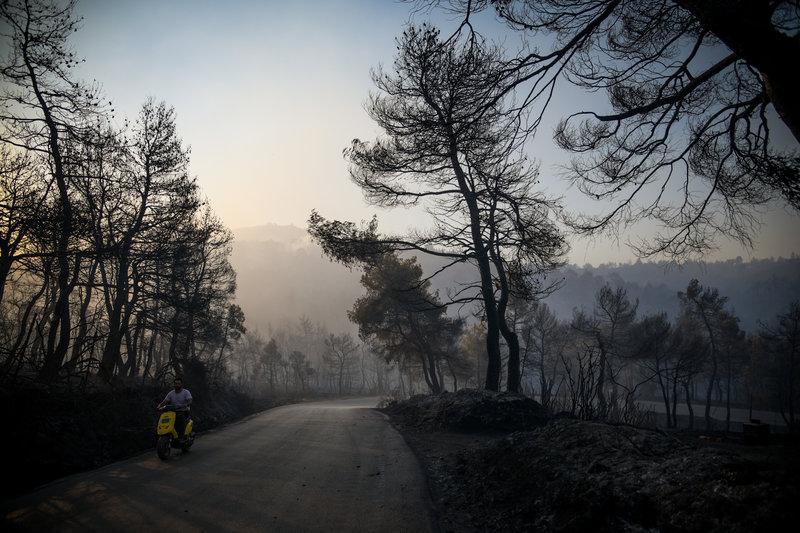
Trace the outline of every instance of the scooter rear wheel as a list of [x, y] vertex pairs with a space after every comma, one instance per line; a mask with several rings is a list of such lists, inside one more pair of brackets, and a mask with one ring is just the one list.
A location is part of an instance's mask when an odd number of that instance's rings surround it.
[[184, 440], [182, 444], [181, 449], [183, 453], [188, 453], [194, 441], [194, 433], [190, 434], [192, 435], [187, 435]]
[[165, 460], [169, 457], [171, 450], [171, 440], [169, 435], [163, 435], [158, 439], [157, 446], [157, 453], [160, 459]]

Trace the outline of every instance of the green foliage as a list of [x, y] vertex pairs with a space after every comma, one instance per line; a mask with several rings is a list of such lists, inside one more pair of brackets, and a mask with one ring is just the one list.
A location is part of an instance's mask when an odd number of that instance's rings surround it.
[[371, 341], [387, 361], [398, 362], [403, 366], [412, 365], [421, 367], [427, 384], [433, 394], [442, 391], [440, 364], [455, 358], [453, 347], [461, 332], [461, 322], [448, 317], [444, 306], [439, 301], [437, 295], [430, 293], [430, 281], [423, 278], [423, 270], [416, 262], [416, 258], [402, 259], [393, 253], [374, 260], [365, 270], [360, 281], [368, 292], [356, 301], [348, 317], [359, 326], [359, 335], [366, 341]]
[[333, 260], [337, 261], [350, 268], [362, 263], [368, 263], [390, 250], [389, 246], [381, 240], [377, 230], [377, 218], [375, 217], [367, 224], [363, 224], [360, 228], [353, 222], [330, 221], [319, 215], [316, 211], [312, 211], [308, 224], [308, 232], [312, 237], [322, 248], [324, 253]]

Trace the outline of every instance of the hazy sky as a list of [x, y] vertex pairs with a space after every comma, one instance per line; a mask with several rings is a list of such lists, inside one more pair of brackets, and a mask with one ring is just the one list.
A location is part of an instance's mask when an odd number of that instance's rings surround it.
[[[77, 11], [85, 20], [74, 41], [75, 49], [86, 61], [82, 75], [100, 82], [119, 116], [134, 119], [145, 99], [150, 96], [176, 107], [180, 136], [192, 148], [191, 169], [218, 216], [232, 229], [274, 223], [304, 227], [312, 208], [328, 218], [363, 220], [377, 212], [382, 229], [399, 232], [417, 223], [419, 216], [402, 210], [384, 211], [366, 205], [358, 188], [350, 182], [342, 151], [353, 138], [371, 139], [378, 133], [362, 107], [372, 86], [369, 69], [381, 63], [391, 65], [396, 39], [409, 17], [410, 5], [390, 0], [230, 1], [174, 0], [142, 1], [80, 0]], [[787, 256], [800, 251], [799, 219], [776, 208], [769, 214], [756, 251], [727, 246], [713, 258]], [[541, 131], [536, 156], [542, 160], [542, 183], [552, 194], [563, 195], [567, 184], [556, 177], [558, 164], [567, 160], [550, 142], [550, 130]], [[622, 245], [574, 241], [570, 261], [580, 264], [631, 260], [632, 254]], [[571, 202], [582, 202], [575, 193], [567, 192]], [[554, 108], [553, 119], [562, 113]]]

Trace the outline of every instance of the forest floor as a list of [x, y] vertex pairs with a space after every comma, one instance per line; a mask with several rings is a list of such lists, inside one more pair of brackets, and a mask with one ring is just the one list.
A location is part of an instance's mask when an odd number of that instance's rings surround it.
[[557, 532], [718, 532], [789, 531], [800, 523], [800, 443], [786, 435], [775, 435], [756, 444], [744, 443], [742, 434], [712, 435], [696, 432], [647, 429], [549, 416], [536, 401], [518, 395], [467, 390], [435, 396], [415, 396], [409, 400], [392, 402], [382, 408], [418, 456], [426, 472], [436, 518], [442, 532], [516, 531]]

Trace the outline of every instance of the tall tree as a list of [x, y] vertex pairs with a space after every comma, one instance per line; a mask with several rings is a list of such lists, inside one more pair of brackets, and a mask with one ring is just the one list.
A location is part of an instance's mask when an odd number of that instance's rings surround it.
[[[409, 27], [399, 39], [393, 74], [378, 70], [372, 77], [380, 92], [371, 96], [367, 112], [386, 134], [372, 143], [355, 140], [345, 154], [351, 165], [351, 175], [371, 203], [385, 207], [423, 206], [433, 219], [432, 228], [403, 237], [381, 237], [376, 252], [413, 250], [445, 258], [446, 267], [467, 261], [477, 268], [480, 283], [469, 291], [460, 291], [459, 299], [478, 299], [483, 308], [487, 329], [486, 347], [489, 355], [485, 387], [491, 390], [499, 389], [501, 370], [500, 335], [509, 346], [509, 390], [519, 389], [519, 342], [506, 314], [509, 296], [530, 291], [529, 277], [559, 264], [565, 248], [564, 240], [548, 217], [555, 204], [532, 190], [538, 171], [519, 153], [526, 134], [520, 127], [521, 114], [511, 99], [510, 89], [516, 81], [500, 60], [500, 50], [467, 35], [442, 40], [437, 29]], [[313, 212], [309, 230], [337, 260], [365, 253], [363, 236], [346, 224], [328, 221]]]
[[225, 352], [233, 342], [238, 341], [247, 331], [245, 324], [245, 314], [239, 305], [235, 304], [229, 304], [223, 323], [222, 341], [219, 350], [219, 354], [213, 369], [220, 375], [225, 374]]
[[673, 343], [674, 337], [672, 327], [665, 312], [646, 316], [634, 326], [632, 354], [640, 363], [646, 374], [647, 380], [654, 380], [658, 386], [664, 404], [667, 427], [675, 427], [676, 417], [673, 409], [677, 392], [676, 385], [670, 378], [674, 370], [671, 359], [674, 355], [676, 348]]
[[323, 356], [324, 360], [332, 372], [332, 376], [336, 379], [338, 394], [343, 394], [350, 377], [350, 373], [356, 361], [356, 352], [358, 347], [351, 335], [347, 332], [339, 335], [331, 334], [325, 339], [326, 351]]
[[279, 378], [280, 368], [283, 357], [274, 338], [265, 345], [259, 357], [259, 361], [262, 367], [266, 379], [269, 385], [270, 391], [274, 391], [279, 383]]
[[770, 357], [767, 340], [757, 334], [747, 336], [747, 363], [742, 373], [743, 383], [749, 410], [749, 418], [754, 418], [753, 411], [757, 404], [766, 404], [773, 389], [770, 386]]
[[188, 175], [188, 153], [177, 136], [174, 109], [148, 98], [142, 108], [132, 134], [131, 144], [126, 154], [126, 166], [119, 171], [116, 186], [120, 189], [111, 201], [106, 194], [92, 204], [97, 212], [93, 218], [97, 221], [100, 241], [98, 246], [109, 250], [100, 267], [107, 293], [108, 323], [108, 335], [99, 368], [108, 379], [113, 375], [115, 366], [119, 363], [122, 341], [128, 330], [130, 317], [133, 311], [133, 294], [137, 287], [132, 278], [134, 264], [143, 260], [147, 250], [146, 240], [155, 235], [158, 227], [168, 225], [176, 213], [169, 210], [174, 197], [185, 192], [192, 182]]
[[762, 337], [770, 341], [775, 359], [773, 372], [778, 406], [785, 422], [792, 432], [796, 432], [800, 427], [798, 420], [798, 410], [800, 410], [800, 301], [793, 301], [786, 310], [778, 315], [775, 324], [771, 325], [762, 324]]
[[[559, 83], [567, 81], [591, 91], [607, 90], [611, 109], [581, 111], [566, 117], [556, 131], [556, 141], [574, 154], [573, 179], [582, 191], [611, 208], [596, 216], [575, 217], [574, 227], [583, 232], [613, 231], [643, 219], [656, 219], [665, 230], [651, 239], [631, 244], [643, 255], [662, 254], [680, 258], [700, 254], [714, 246], [714, 238], [722, 232], [748, 245], [758, 224], [759, 206], [776, 197], [795, 209], [800, 208], [800, 107], [795, 96], [800, 88], [800, 74], [789, 63], [800, 54], [800, 9], [796, 0], [730, 1], [710, 0], [599, 0], [591, 2], [580, 0], [430, 0], [418, 2], [423, 5], [444, 4], [465, 16], [461, 28], [476, 31], [476, 13], [492, 6], [498, 18], [527, 42], [507, 67], [517, 72], [521, 90], [529, 95], [523, 104], [542, 116]], [[778, 116], [794, 136], [781, 135]], [[542, 49], [542, 43], [553, 43], [550, 49]]]
[[307, 382], [314, 372], [312, 367], [305, 354], [299, 351], [295, 350], [288, 357], [291, 370], [294, 382], [295, 390], [301, 391], [305, 391], [307, 386]]
[[694, 428], [695, 419], [693, 405], [693, 389], [696, 376], [701, 375], [706, 368], [710, 357], [710, 349], [708, 340], [704, 337], [702, 329], [698, 327], [696, 320], [689, 314], [684, 312], [679, 316], [674, 331], [674, 339], [673, 343], [676, 347], [674, 353], [675, 362], [672, 366], [673, 398], [673, 426], [677, 428], [677, 417], [676, 410], [678, 394], [678, 387], [683, 389], [685, 401], [689, 415], [688, 420], [690, 429]]
[[540, 402], [545, 409], [551, 407], [556, 385], [558, 367], [569, 341], [569, 336], [568, 326], [560, 322], [552, 310], [544, 302], [539, 302], [524, 315], [521, 333], [525, 346], [525, 353], [529, 355], [525, 362], [535, 373], [538, 377]]
[[98, 88], [75, 81], [71, 71], [78, 61], [68, 44], [68, 37], [78, 29], [79, 22], [73, 13], [75, 1], [61, 2], [10, 0], [0, 3], [0, 24], [2, 41], [7, 52], [0, 60], [0, 73], [3, 82], [0, 94], [2, 128], [0, 132], [0, 144], [16, 146], [42, 157], [49, 167], [49, 177], [55, 185], [54, 209], [51, 213], [54, 232], [51, 252], [56, 258], [54, 306], [39, 379], [48, 382], [55, 379], [69, 347], [71, 331], [70, 297], [76, 281], [73, 246], [76, 226], [71, 183], [65, 151], [65, 144], [83, 138], [87, 129], [93, 128], [102, 108]]
[[[589, 317], [582, 313], [576, 313], [571, 327], [590, 336], [593, 340], [598, 354], [596, 383], [595, 388], [598, 404], [598, 416], [603, 419], [609, 415], [609, 409], [615, 406], [617, 385], [615, 378], [619, 370], [619, 361], [627, 349], [625, 345], [626, 335], [634, 322], [639, 301], [633, 302], [628, 298], [627, 290], [622, 287], [613, 288], [607, 283], [596, 293], [593, 316]], [[607, 395], [607, 389], [610, 383], [611, 399]]]
[[600, 326], [597, 337], [601, 356], [598, 382], [598, 392], [602, 402], [603, 395], [603, 387], [605, 374], [604, 365], [608, 370], [608, 376], [615, 397], [617, 384], [614, 378], [613, 361], [619, 361], [628, 352], [627, 337], [631, 327], [634, 323], [638, 306], [638, 300], [632, 301], [628, 298], [627, 290], [622, 287], [612, 288], [607, 284], [597, 293], [594, 313], [598, 319]]
[[459, 372], [455, 371], [458, 366], [454, 352], [450, 348], [455, 345], [461, 331], [461, 322], [450, 318], [446, 314], [446, 309], [430, 291], [430, 281], [424, 280], [422, 268], [416, 263], [416, 258], [401, 259], [393, 253], [375, 259], [365, 269], [360, 282], [368, 292], [356, 301], [348, 315], [359, 327], [359, 334], [362, 339], [374, 341], [388, 362], [403, 362], [407, 364], [409, 359], [420, 366], [426, 383], [431, 393], [437, 394], [443, 390], [441, 364], [448, 364], [454, 372], [454, 380]]
[[720, 296], [717, 289], [703, 288], [699, 283], [697, 279], [693, 279], [689, 284], [686, 291], [677, 293], [681, 304], [682, 312], [698, 326], [705, 334], [709, 347], [709, 362], [710, 366], [706, 388], [705, 422], [707, 431], [711, 429], [711, 405], [713, 390], [719, 377], [720, 340], [719, 325], [719, 319], [727, 301], [727, 297]]
[[720, 358], [725, 385], [726, 422], [725, 431], [730, 433], [731, 427], [731, 414], [735, 382], [739, 381], [746, 359], [746, 351], [745, 332], [739, 328], [739, 318], [726, 311], [722, 311], [717, 319], [717, 326], [719, 330], [719, 346]]

